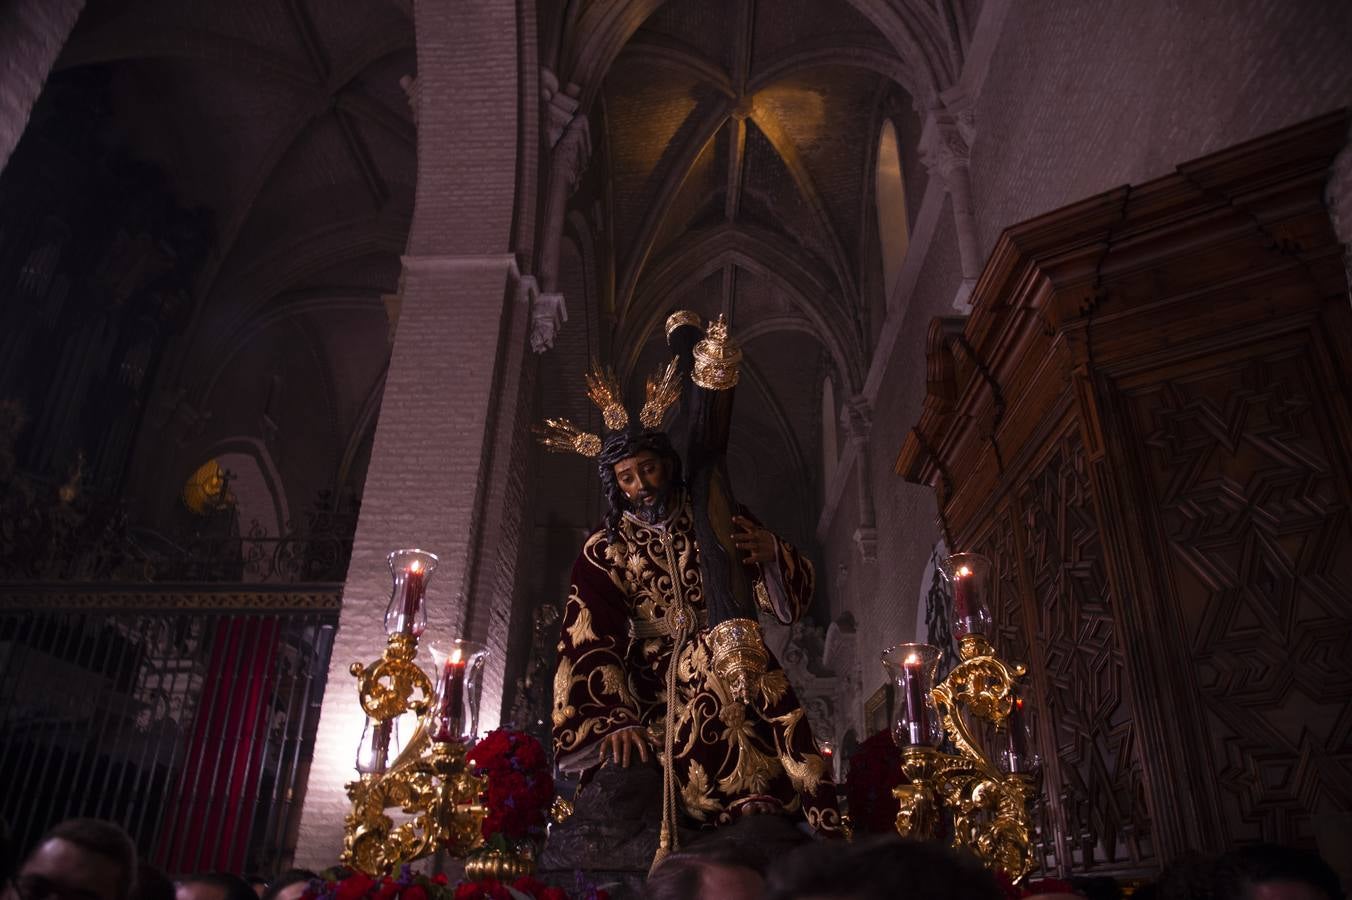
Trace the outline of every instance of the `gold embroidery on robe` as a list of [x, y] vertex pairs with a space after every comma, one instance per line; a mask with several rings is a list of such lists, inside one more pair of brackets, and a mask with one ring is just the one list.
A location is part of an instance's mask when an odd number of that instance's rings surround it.
[[[666, 528], [650, 526], [626, 514], [613, 543], [602, 530], [589, 537], [573, 569], [573, 587], [561, 626], [561, 664], [555, 680], [554, 751], [571, 759], [594, 759], [589, 750], [601, 738], [626, 726], [643, 725], [660, 741], [667, 703], [673, 704], [672, 767], [685, 813], [708, 826], [731, 820], [742, 800], [777, 803], [785, 814], [803, 815], [813, 826], [828, 832], [838, 831], [838, 816], [834, 817], [834, 788], [787, 677], [773, 657], [755, 702], [747, 706], [733, 702], [712, 670], [706, 630], [689, 633], [679, 659], [671, 660], [674, 642], [663, 622], [676, 606], [697, 616], [705, 612], [697, 546], [688, 502], [681, 502]], [[775, 563], [792, 616], [801, 615], [811, 601], [812, 572], [811, 563], [781, 539]], [[675, 696], [666, 697], [667, 666], [675, 666]]]

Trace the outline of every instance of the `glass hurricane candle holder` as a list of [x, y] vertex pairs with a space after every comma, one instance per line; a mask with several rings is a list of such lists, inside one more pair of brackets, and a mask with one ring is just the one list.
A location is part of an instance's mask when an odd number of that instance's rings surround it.
[[384, 721], [375, 720], [368, 716], [365, 721], [356, 759], [356, 770], [363, 775], [377, 775], [384, 774], [402, 750], [397, 718]]
[[387, 634], [406, 634], [419, 638], [427, 626], [425, 596], [426, 586], [438, 563], [438, 558], [432, 553], [418, 549], [399, 549], [389, 554], [388, 563], [393, 579], [391, 598], [384, 617], [384, 623]]
[[460, 639], [430, 642], [429, 648], [433, 659], [435, 688], [429, 724], [429, 733], [432, 740], [441, 742], [452, 741], [470, 742], [476, 738], [479, 704], [482, 687], [482, 671], [489, 651], [484, 645]]
[[938, 648], [928, 644], [903, 643], [884, 651], [882, 661], [894, 684], [893, 738], [899, 747], [919, 746], [936, 747], [943, 737], [942, 725], [931, 696], [938, 667], [942, 654]]
[[952, 636], [958, 640], [970, 634], [989, 635], [991, 623], [991, 615], [989, 605], [991, 564], [987, 558], [978, 553], [959, 553], [948, 556], [943, 562], [941, 569], [950, 589], [952, 613], [950, 621]]
[[997, 733], [996, 765], [1004, 774], [1035, 773], [1040, 769], [1041, 759], [1035, 748], [1029, 704], [1023, 697], [1016, 694], [1012, 699], [1011, 710], [1005, 722], [1004, 733]]

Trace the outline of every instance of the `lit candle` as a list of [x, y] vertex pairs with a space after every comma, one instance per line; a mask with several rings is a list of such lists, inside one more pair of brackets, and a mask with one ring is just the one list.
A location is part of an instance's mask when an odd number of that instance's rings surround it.
[[374, 772], [378, 774], [384, 774], [388, 760], [393, 722], [388, 720], [377, 722], [372, 739], [372, 763]]
[[463, 659], [460, 648], [456, 647], [447, 659], [442, 670], [438, 691], [440, 701], [437, 726], [434, 736], [435, 740], [444, 741], [460, 739], [463, 722], [464, 690], [466, 663]]
[[403, 620], [401, 624], [401, 631], [405, 634], [413, 634], [417, 613], [422, 600], [425, 589], [425, 574], [420, 560], [414, 558], [405, 574], [404, 589]]
[[912, 654], [903, 662], [906, 685], [906, 705], [910, 745], [928, 744], [927, 711], [924, 703], [923, 688], [923, 675], [922, 664], [918, 656]]
[[953, 579], [953, 614], [955, 622], [963, 622], [968, 618], [973, 600], [980, 600], [973, 595], [979, 590], [976, 579], [972, 577], [973, 572], [970, 567], [963, 565], [956, 570]]
[[1009, 733], [1008, 748], [1010, 760], [1010, 772], [1019, 772], [1027, 757], [1026, 728], [1023, 715], [1024, 699], [1016, 697], [1013, 701], [1007, 721], [1007, 725]]

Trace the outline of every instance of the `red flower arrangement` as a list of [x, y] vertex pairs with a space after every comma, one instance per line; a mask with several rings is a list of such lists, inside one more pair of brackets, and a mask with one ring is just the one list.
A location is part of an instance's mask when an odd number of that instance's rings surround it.
[[413, 873], [410, 867], [406, 865], [401, 868], [399, 877], [376, 878], [341, 867], [326, 870], [322, 877], [312, 882], [305, 895], [305, 900], [574, 900], [610, 900], [607, 892], [581, 883], [576, 896], [530, 877], [522, 877], [509, 884], [490, 879], [474, 882], [462, 882], [452, 887], [444, 873], [429, 877]]
[[342, 867], [335, 867], [324, 871], [319, 879], [312, 881], [304, 896], [308, 900], [441, 900], [449, 895], [451, 889], [444, 873], [431, 877], [413, 873], [409, 866], [402, 866], [398, 878], [388, 876], [377, 878]]
[[554, 799], [554, 783], [547, 757], [539, 741], [527, 733], [503, 728], [489, 733], [469, 751], [467, 758], [477, 774], [487, 779], [486, 804], [488, 811], [482, 825], [483, 838], [492, 846], [508, 849], [513, 842], [543, 837], [548, 813]]
[[[461, 883], [457, 888], [452, 900], [519, 900], [524, 897], [533, 900], [571, 900], [571, 896], [561, 888], [550, 886], [528, 876], [523, 876], [515, 881], [509, 886], [491, 879], [475, 882]], [[592, 887], [586, 887], [576, 896], [582, 900], [609, 900], [608, 892]]]
[[901, 769], [901, 754], [889, 730], [883, 730], [863, 741], [849, 758], [846, 785], [849, 814], [856, 833], [894, 833], [899, 804], [891, 790], [906, 780]]

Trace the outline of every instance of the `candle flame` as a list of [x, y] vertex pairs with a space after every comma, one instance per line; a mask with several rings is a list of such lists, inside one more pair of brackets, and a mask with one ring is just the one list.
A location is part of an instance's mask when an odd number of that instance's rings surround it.
[[955, 577], [960, 578], [971, 576], [972, 572], [970, 567], [963, 565], [957, 571]]
[[409, 571], [415, 573], [421, 571], [422, 565], [421, 560], [416, 559], [410, 564]]
[[453, 665], [461, 663], [462, 652], [461, 648], [457, 647], [451, 652], [448, 662]]
[[912, 653], [905, 659], [904, 664], [907, 665], [914, 665], [920, 662], [918, 655], [914, 653]]

